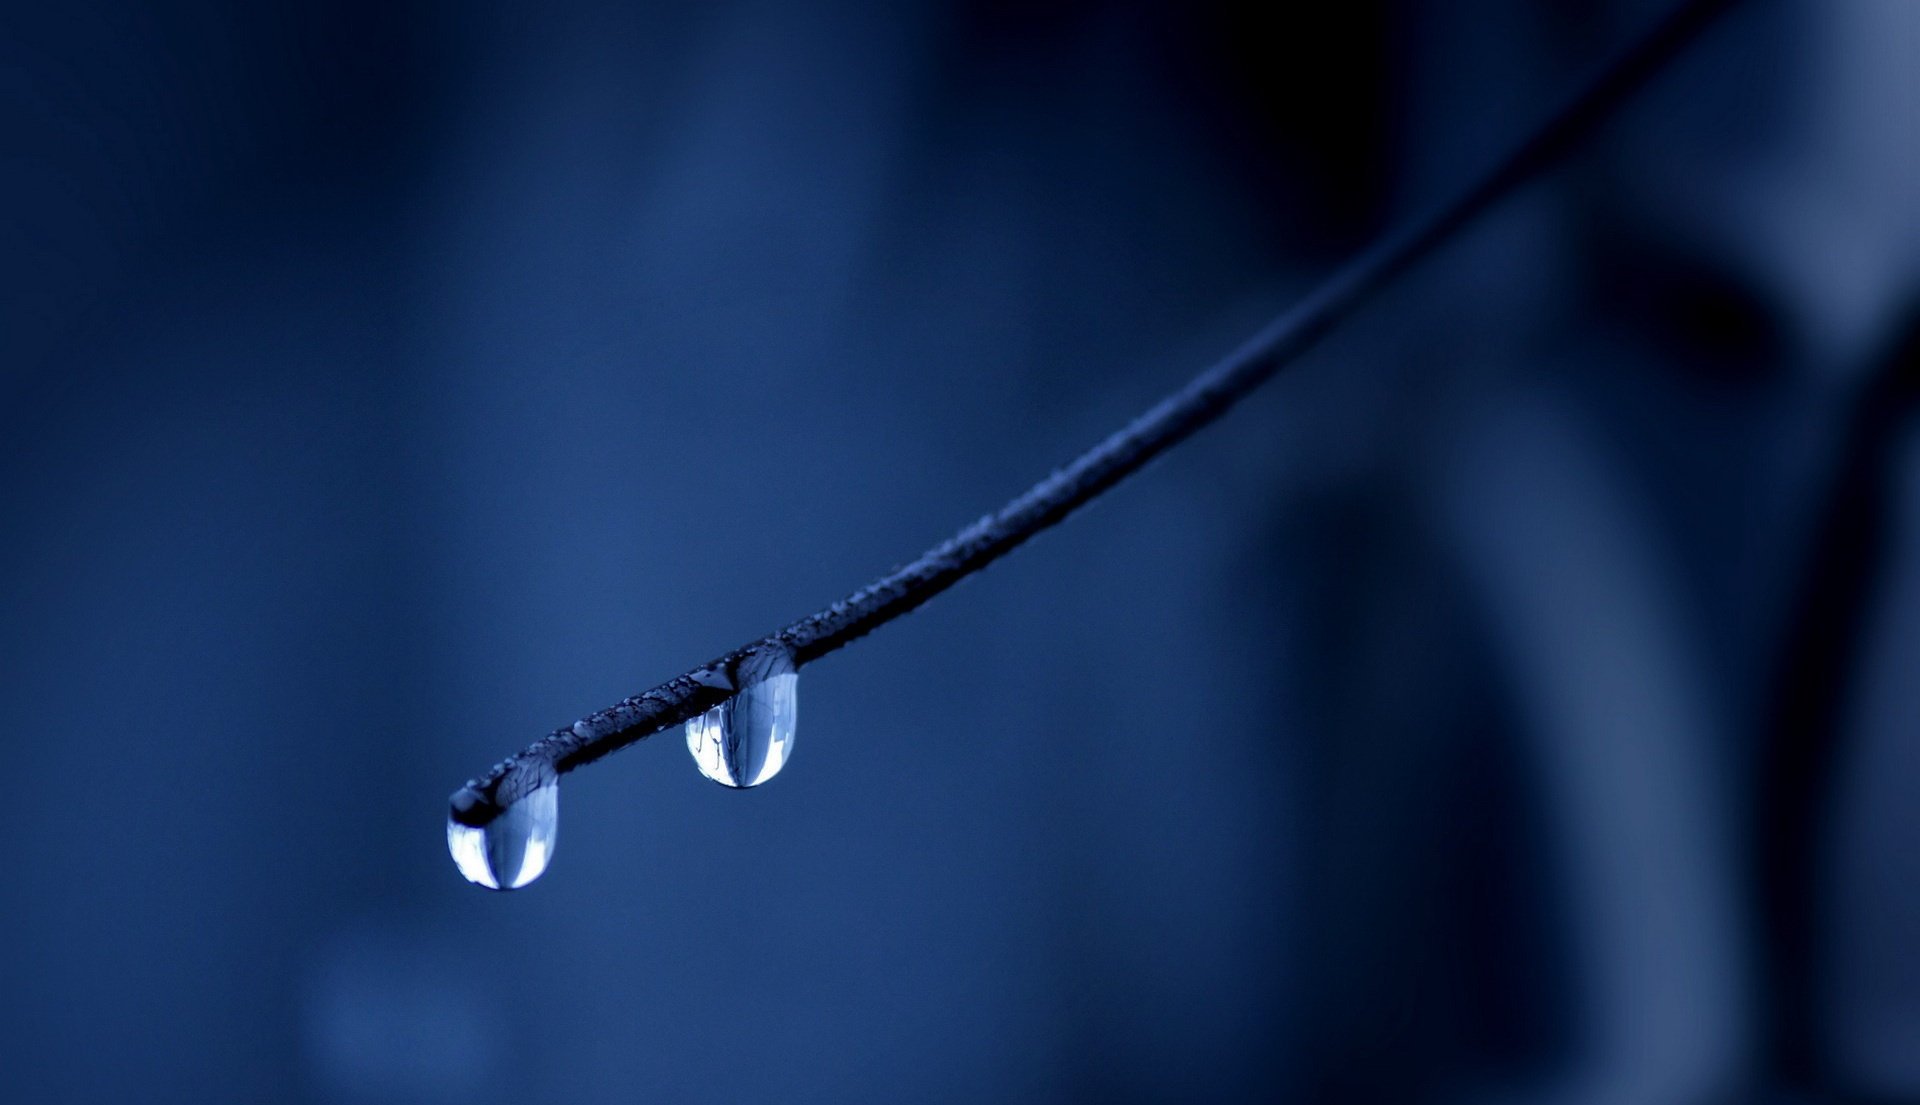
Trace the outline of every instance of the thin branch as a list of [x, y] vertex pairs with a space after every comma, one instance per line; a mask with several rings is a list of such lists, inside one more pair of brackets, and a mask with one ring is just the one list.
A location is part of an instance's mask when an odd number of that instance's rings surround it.
[[552, 733], [454, 792], [452, 815], [463, 824], [483, 826], [527, 788], [691, 719], [723, 701], [738, 689], [743, 668], [750, 671], [772, 654], [787, 652], [796, 668], [818, 659], [923, 604], [1073, 512], [1217, 418], [1313, 346], [1372, 295], [1570, 149], [1736, 0], [1687, 0], [1467, 191], [1426, 217], [1372, 247], [1218, 364], [993, 514], [984, 516], [916, 560], [811, 616]]

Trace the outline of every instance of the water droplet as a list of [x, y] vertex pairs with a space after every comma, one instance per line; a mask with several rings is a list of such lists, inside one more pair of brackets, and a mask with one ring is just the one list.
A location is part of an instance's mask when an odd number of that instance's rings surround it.
[[551, 858], [557, 830], [558, 779], [549, 765], [539, 764], [521, 769], [530, 777], [522, 779], [511, 776], [500, 784], [495, 793], [519, 793], [503, 808], [496, 807], [492, 817], [479, 826], [467, 823], [481, 807], [493, 805], [482, 798], [463, 811], [458, 795], [447, 824], [448, 848], [461, 874], [471, 882], [490, 889], [513, 890], [531, 883], [545, 871]]
[[741, 682], [746, 685], [737, 694], [686, 724], [688, 747], [702, 775], [727, 786], [741, 788], [759, 785], [780, 772], [790, 755], [795, 733], [797, 705], [797, 676], [789, 655], [779, 652], [752, 657], [742, 665]]

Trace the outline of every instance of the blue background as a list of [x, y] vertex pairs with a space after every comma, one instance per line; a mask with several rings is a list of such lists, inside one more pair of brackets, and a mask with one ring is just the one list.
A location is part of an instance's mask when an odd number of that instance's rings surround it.
[[803, 674], [795, 761], [763, 789], [732, 794], [698, 777], [675, 731], [564, 779], [558, 856], [544, 881], [507, 896], [463, 883], [444, 852], [445, 795], [470, 774], [554, 727], [815, 609], [988, 511], [1211, 361], [1369, 240], [1466, 181], [1662, 7], [1646, 0], [1374, 0], [1348, 5], [1006, 3], [106, 4], [83, 1], [1, 14], [0, 717], [8, 796], [0, 919], [0, 1095], [17, 1102], [1689, 1102], [1920, 1098], [1920, 476], [1914, 323], [1920, 299], [1919, 9], [1903, 0], [1762, 0], [1735, 14], [1556, 175], [1509, 202], [1229, 419], [1005, 563]]

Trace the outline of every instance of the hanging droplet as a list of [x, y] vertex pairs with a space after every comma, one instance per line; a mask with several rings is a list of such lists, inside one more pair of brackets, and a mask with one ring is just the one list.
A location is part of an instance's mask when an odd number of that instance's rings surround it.
[[742, 666], [739, 682], [744, 685], [733, 697], [686, 723], [687, 744], [700, 771], [708, 778], [730, 787], [743, 788], [759, 785], [780, 772], [791, 753], [796, 723], [798, 678], [788, 653], [776, 652], [752, 656]]
[[[448, 848], [462, 875], [475, 884], [494, 890], [518, 890], [538, 878], [549, 865], [557, 831], [558, 779], [549, 764], [523, 765], [524, 778], [509, 777], [496, 788], [496, 792], [519, 794], [502, 808], [467, 789], [457, 793], [447, 824]], [[493, 807], [492, 817], [480, 825], [468, 824], [488, 807]]]

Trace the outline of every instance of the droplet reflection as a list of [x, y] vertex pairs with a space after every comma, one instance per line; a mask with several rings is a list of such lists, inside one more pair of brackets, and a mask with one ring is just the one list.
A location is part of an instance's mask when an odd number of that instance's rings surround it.
[[557, 779], [548, 768], [542, 781], [505, 808], [484, 826], [467, 825], [450, 815], [447, 826], [448, 848], [462, 875], [475, 884], [495, 890], [511, 890], [521, 888], [538, 878], [548, 866], [556, 838], [558, 792]]
[[731, 698], [686, 724], [687, 744], [700, 771], [708, 778], [730, 787], [743, 788], [760, 785], [781, 771], [790, 755], [796, 727], [798, 677], [788, 656], [779, 655], [760, 661], [756, 677]]

